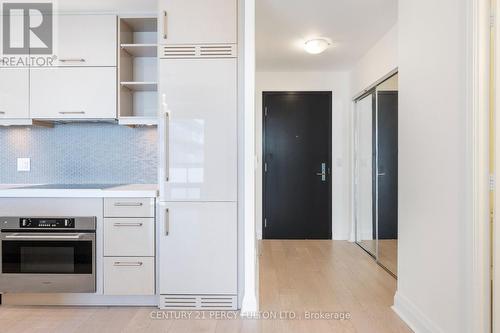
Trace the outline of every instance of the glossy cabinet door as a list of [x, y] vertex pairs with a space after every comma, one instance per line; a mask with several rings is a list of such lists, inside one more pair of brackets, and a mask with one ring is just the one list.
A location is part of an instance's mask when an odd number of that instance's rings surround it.
[[194, 202], [160, 202], [159, 207], [159, 244], [160, 294], [237, 294], [237, 203], [217, 202], [204, 203]]
[[68, 15], [64, 14], [54, 16], [56, 27], [56, 34], [54, 44], [54, 53], [57, 57], [54, 66], [116, 66], [117, 62], [117, 17], [114, 15]]
[[195, 44], [218, 43], [237, 43], [237, 0], [159, 0], [159, 44]]
[[111, 119], [116, 118], [116, 68], [108, 67], [91, 68], [77, 67], [66, 68], [30, 68], [30, 96], [31, 116], [35, 119]]
[[160, 64], [160, 96], [163, 112], [168, 111], [168, 116], [161, 116], [159, 129], [160, 135], [160, 195], [162, 201], [236, 201], [237, 197], [237, 73], [236, 58], [224, 59], [161, 59]]
[[0, 68], [0, 119], [25, 119], [29, 118], [29, 68]]

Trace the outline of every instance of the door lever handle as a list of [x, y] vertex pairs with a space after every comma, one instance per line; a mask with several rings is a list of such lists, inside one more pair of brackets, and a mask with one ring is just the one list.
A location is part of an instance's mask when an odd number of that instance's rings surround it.
[[317, 176], [321, 176], [321, 179], [324, 183], [326, 180], [326, 163], [321, 163], [321, 172], [316, 173]]

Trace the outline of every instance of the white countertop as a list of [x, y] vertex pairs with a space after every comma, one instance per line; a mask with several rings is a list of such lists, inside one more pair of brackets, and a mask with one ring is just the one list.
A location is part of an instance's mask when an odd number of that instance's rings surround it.
[[94, 185], [80, 185], [76, 184], [72, 186], [65, 185], [29, 184], [0, 184], [0, 197], [6, 198], [11, 197], [71, 197], [88, 198], [111, 197], [117, 197], [121, 198], [128, 197], [158, 197], [158, 186], [155, 184], [138, 184], [116, 185]]

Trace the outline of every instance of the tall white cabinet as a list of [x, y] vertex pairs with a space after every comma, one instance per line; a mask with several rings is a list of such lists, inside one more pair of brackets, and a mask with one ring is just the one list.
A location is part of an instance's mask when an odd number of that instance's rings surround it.
[[159, 98], [160, 108], [159, 127], [160, 154], [159, 177], [160, 191], [158, 241], [160, 307], [167, 309], [237, 309], [237, 103], [237, 0], [215, 0], [210, 2], [198, 0], [161, 0], [160, 4], [159, 33]]
[[235, 58], [210, 59], [193, 58], [191, 59], [161, 59], [160, 64], [160, 92], [164, 101], [166, 101], [169, 113], [163, 124], [166, 128], [168, 146], [164, 153], [168, 155], [160, 169], [166, 173], [162, 180], [161, 194], [164, 201], [236, 201], [237, 153], [236, 111], [237, 105], [237, 66]]

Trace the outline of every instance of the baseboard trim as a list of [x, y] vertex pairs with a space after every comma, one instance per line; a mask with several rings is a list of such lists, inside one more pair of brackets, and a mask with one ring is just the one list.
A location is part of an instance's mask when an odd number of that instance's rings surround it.
[[65, 294], [36, 294], [18, 293], [14, 294], [8, 293], [3, 295], [3, 305], [36, 306], [112, 306], [135, 306], [158, 307], [158, 296], [117, 296], [90, 294]]
[[440, 328], [432, 321], [426, 316], [407, 298], [397, 291], [394, 300], [394, 305], [392, 306], [392, 310], [416, 333], [444, 333], [444, 331]]

